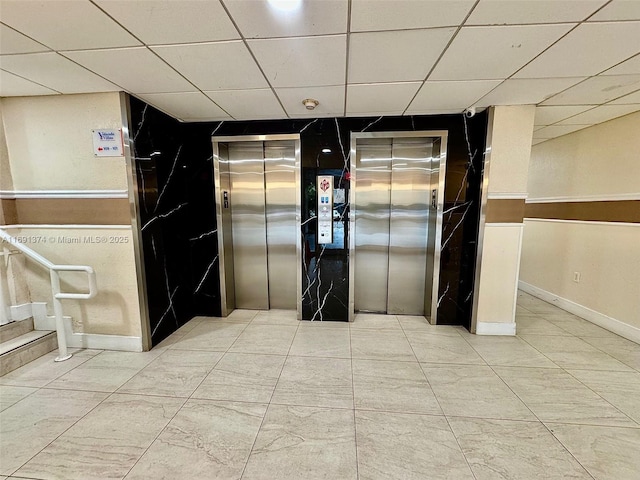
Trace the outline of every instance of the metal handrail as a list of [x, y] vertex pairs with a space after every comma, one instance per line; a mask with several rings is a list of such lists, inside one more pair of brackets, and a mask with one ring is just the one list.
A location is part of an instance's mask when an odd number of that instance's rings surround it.
[[[41, 265], [49, 269], [51, 282], [53, 306], [55, 315], [56, 331], [58, 342], [59, 355], [55, 358], [56, 363], [71, 358], [72, 354], [68, 353], [64, 324], [61, 299], [92, 299], [97, 293], [97, 288], [95, 272], [92, 267], [81, 265], [59, 265], [55, 264], [30, 248], [20, 243], [13, 237], [4, 231], [0, 225], [0, 239], [7, 243]], [[85, 293], [69, 293], [61, 291], [59, 272], [74, 271], [87, 273], [88, 285], [89, 292]]]

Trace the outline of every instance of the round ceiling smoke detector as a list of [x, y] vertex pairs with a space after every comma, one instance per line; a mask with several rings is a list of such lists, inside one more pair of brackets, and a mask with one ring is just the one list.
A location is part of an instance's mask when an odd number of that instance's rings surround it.
[[302, 100], [302, 104], [309, 110], [313, 110], [320, 104], [317, 100], [309, 98]]

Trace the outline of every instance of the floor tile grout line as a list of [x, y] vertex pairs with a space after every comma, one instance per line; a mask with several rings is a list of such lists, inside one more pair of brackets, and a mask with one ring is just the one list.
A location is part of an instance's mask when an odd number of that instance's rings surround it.
[[[567, 369], [563, 369], [565, 373], [589, 390], [620, 413], [626, 417], [632, 422], [640, 427], [640, 422], [631, 417], [615, 405], [609, 401], [595, 390], [575, 376]], [[625, 373], [624, 371], [620, 373]]]
[[[532, 348], [533, 348], [548, 359], [548, 360], [557, 365], [564, 370], [566, 370], [566, 368], [554, 361], [547, 355], [534, 345], [525, 338], [518, 336], [518, 337]], [[570, 338], [574, 338], [583, 342], [587, 345], [597, 350], [599, 350], [583, 340], [579, 337], [573, 334], [572, 334]], [[605, 352], [600, 352], [608, 356], [612, 360], [616, 361], [621, 364], [628, 367], [629, 366], [618, 360]], [[625, 371], [623, 370], [599, 370], [602, 371]], [[567, 336], [561, 336], [561, 338], [567, 338]]]
[[640, 430], [640, 426], [636, 425], [616, 425], [604, 424], [588, 423], [584, 423], [564, 421], [554, 421], [556, 420], [545, 421], [541, 420], [541, 423], [546, 424], [544, 425], [551, 424], [570, 426], [588, 427], [607, 429], [626, 429], [632, 431], [636, 431]]
[[[51, 383], [57, 380], [61, 377], [71, 372], [91, 359], [98, 356], [106, 350], [99, 350], [99, 353], [88, 357], [77, 365], [69, 370], [57, 376], [45, 384], [38, 388], [43, 388], [47, 386]], [[74, 357], [76, 357], [76, 354], [80, 353], [86, 350], [97, 350], [95, 349], [81, 349], [75, 352], [72, 352], [72, 357], [64, 361], [70, 360]], [[57, 349], [53, 351], [57, 351]]]
[[354, 378], [353, 353], [351, 331], [351, 324], [348, 325], [349, 351], [350, 355], [351, 375], [352, 393], [352, 397], [353, 407], [352, 414], [354, 429], [354, 436], [355, 458], [356, 475], [356, 479], [360, 479], [359, 468], [359, 464], [357, 426], [356, 407], [355, 383]]
[[582, 468], [592, 479], [597, 480], [595, 476], [590, 472], [586, 466], [582, 464], [579, 460], [569, 449], [554, 433], [544, 422], [541, 422], [544, 427], [552, 436], [564, 449]]
[[[608, 352], [599, 347], [588, 342], [582, 337], [577, 337], [584, 341], [584, 342], [588, 344], [605, 354], [608, 355], [616, 360], [621, 363], [631, 368], [636, 371], [640, 372], [640, 369], [634, 367], [628, 364], [624, 361], [615, 357]], [[622, 339], [627, 340], [631, 342], [632, 341], [627, 339], [616, 334], [613, 334]], [[609, 338], [607, 337], [585, 337], [588, 338]], [[639, 347], [640, 349], [640, 344]]]
[[[14, 470], [8, 477], [11, 478], [13, 475], [30, 462], [37, 456], [50, 446], [78, 423], [85, 418], [111, 397], [113, 393], [107, 394], [105, 398], [99, 402], [85, 414], [79, 418], [65, 429], [45, 446], [33, 455], [19, 467]], [[91, 393], [105, 393], [103, 392], [88, 392]]]
[[18, 385], [10, 385], [0, 384], [0, 390], [2, 386], [3, 387], [7, 387], [12, 388], [10, 387], [23, 388], [30, 388], [34, 390], [15, 402], [0, 410], [0, 414], [1, 413], [12, 407], [20, 402], [25, 399], [29, 397], [40, 390], [45, 387], [26, 387]]
[[[85, 414], [79, 418], [65, 429], [45, 446], [39, 450], [21, 465], [14, 470], [12, 472], [8, 477], [10, 477], [22, 468], [48, 447], [70, 429], [110, 397], [112, 395], [107, 393], [105, 398], [99, 402]], [[21, 401], [35, 393], [45, 388], [47, 385], [68, 372], [65, 373], [58, 376], [49, 382], [42, 386], [36, 387], [36, 390], [22, 399], [12, 405], [13, 406], [17, 404]], [[98, 355], [104, 351], [102, 350], [98, 354], [90, 357], [85, 361]], [[82, 352], [84, 350], [78, 350], [77, 352], [73, 352], [74, 354]], [[84, 362], [83, 362], [78, 365], [69, 371], [72, 371]], [[92, 393], [106, 393], [104, 392], [89, 392]]]
[[[587, 469], [575, 456], [564, 443], [559, 440], [554, 434], [551, 430], [539, 417], [530, 407], [511, 387], [495, 370], [492, 365], [488, 365], [494, 373], [512, 392], [531, 412], [534, 416], [544, 427], [556, 440], [569, 455], [578, 463], [588, 475], [595, 479]], [[531, 345], [523, 339], [520, 339], [523, 341], [532, 348], [533, 348], [550, 361], [555, 364], [553, 361], [542, 352], [537, 349], [532, 345]], [[568, 373], [562, 366], [558, 365], [561, 371]]]
[[[215, 368], [215, 367], [221, 360], [228, 351], [228, 348], [218, 359], [203, 377], [196, 387], [194, 388], [189, 396], [185, 397], [168, 396], [164, 398], [183, 399], [182, 403], [171, 418], [159, 432], [144, 450], [124, 476], [123, 480], [127, 477], [153, 445], [167, 429], [171, 423], [182, 410], [187, 403], [191, 400], [193, 395], [204, 381]], [[174, 349], [168, 348], [163, 352], [147, 366], [151, 365], [156, 360], [161, 357], [169, 351], [174, 351]], [[238, 336], [239, 337], [249, 325], [248, 323], [242, 330]], [[210, 352], [213, 353], [222, 353], [220, 352]], [[183, 339], [182, 337], [178, 342]]]
[[161, 428], [157, 435], [154, 438], [147, 446], [144, 450], [138, 457], [131, 467], [129, 468], [127, 472], [121, 479], [124, 480], [131, 472], [143, 457], [144, 457], [151, 447], [168, 427], [175, 418], [182, 410], [186, 403], [188, 402], [189, 398], [169, 397], [165, 397], [179, 400], [183, 400], [181, 404], [176, 410], [174, 414], [167, 422], [163, 428]]
[[553, 433], [549, 428], [530, 407], [511, 387], [494, 369], [493, 366], [489, 366], [495, 374], [520, 401], [532, 414], [537, 420], [556, 440], [562, 447], [583, 469], [589, 475], [594, 478], [591, 474], [586, 468], [573, 454], [564, 443], [561, 442]]
[[[476, 475], [472, 468], [470, 463], [461, 446], [459, 440], [455, 434], [447, 417], [445, 413], [441, 403], [436, 394], [421, 363], [418, 360], [418, 365], [428, 386], [432, 393], [440, 410], [455, 441], [458, 446], [459, 450], [462, 455], [473, 478], [477, 479]], [[401, 327], [416, 359], [418, 359], [413, 346], [409, 340], [406, 332], [401, 324]]]
[[[517, 335], [512, 336], [505, 336], [509, 337], [519, 338], [518, 339], [523, 342], [537, 352], [554, 365], [558, 368], [562, 369], [562, 367], [542, 352], [540, 351], [524, 339]], [[471, 342], [467, 338], [463, 337], [468, 344], [485, 360], [486, 364], [491, 366], [488, 361], [484, 359], [480, 352], [477, 351]], [[522, 366], [516, 365], [492, 365], [499, 367], [516, 367], [520, 368]], [[531, 368], [555, 368], [553, 367], [546, 367], [528, 367]], [[497, 338], [501, 338], [498, 335]]]
[[[270, 398], [266, 408], [261, 422], [258, 428], [253, 442], [250, 448], [240, 476], [240, 480], [244, 477], [249, 461], [256, 445], [258, 436], [259, 436], [266, 419], [268, 413], [271, 407], [273, 398], [278, 384], [285, 366], [289, 357], [289, 353], [301, 324], [296, 325], [296, 331], [292, 337], [290, 345], [279, 372], [278, 378], [272, 390]], [[301, 320], [297, 321], [300, 322]]]

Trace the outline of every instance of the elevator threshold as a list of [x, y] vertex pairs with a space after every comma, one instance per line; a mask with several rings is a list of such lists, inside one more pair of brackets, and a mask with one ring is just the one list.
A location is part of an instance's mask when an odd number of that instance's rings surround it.
[[263, 324], [276, 325], [297, 325], [299, 321], [297, 317], [297, 310], [281, 309], [260, 310], [248, 309], [235, 309], [225, 318], [229, 320], [247, 323], [251, 323], [253, 325]]

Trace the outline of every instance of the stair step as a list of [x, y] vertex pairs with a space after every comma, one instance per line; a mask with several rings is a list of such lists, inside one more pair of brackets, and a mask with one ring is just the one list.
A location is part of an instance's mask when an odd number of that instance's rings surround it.
[[34, 323], [32, 317], [21, 321], [16, 321], [0, 326], [0, 343], [2, 343], [34, 330]]
[[3, 355], [11, 351], [33, 342], [52, 333], [51, 331], [35, 331], [35, 330], [23, 334], [19, 336], [6, 341], [0, 343], [0, 355]]
[[0, 376], [16, 369], [56, 349], [57, 347], [57, 340], [56, 333], [52, 331], [31, 331], [20, 336], [4, 342], [0, 343]]

